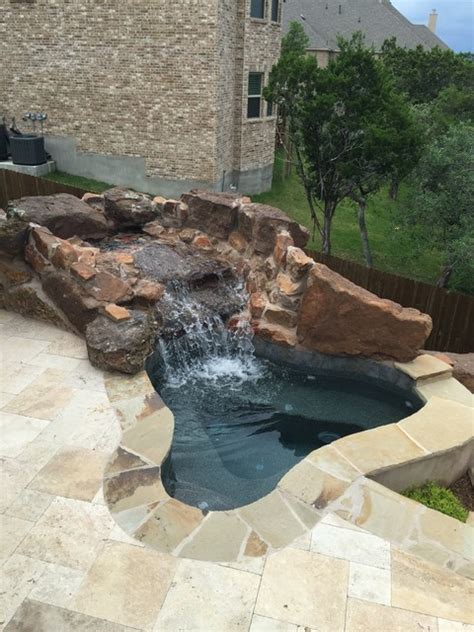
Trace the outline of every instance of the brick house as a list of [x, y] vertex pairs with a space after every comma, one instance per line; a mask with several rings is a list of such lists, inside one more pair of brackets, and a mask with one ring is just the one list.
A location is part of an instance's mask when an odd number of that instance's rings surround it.
[[449, 48], [435, 33], [438, 14], [434, 10], [429, 17], [428, 26], [412, 23], [387, 0], [284, 0], [283, 23], [283, 31], [287, 31], [291, 22], [296, 21], [302, 24], [310, 41], [309, 52], [317, 57], [319, 66], [326, 67], [332, 55], [337, 54], [338, 49], [337, 40], [339, 35], [348, 39], [357, 31], [361, 31], [365, 37], [366, 45], [373, 46], [378, 53], [385, 40], [395, 37], [399, 46], [413, 48], [419, 45], [429, 49], [437, 46], [443, 49]]
[[275, 114], [261, 95], [272, 66], [279, 56], [281, 33], [281, 0], [4, 0], [0, 22], [0, 115], [21, 117], [28, 111], [47, 112], [46, 146], [60, 170], [168, 196], [175, 196], [193, 187], [204, 187], [216, 190], [237, 189], [251, 194], [270, 188], [274, 156]]

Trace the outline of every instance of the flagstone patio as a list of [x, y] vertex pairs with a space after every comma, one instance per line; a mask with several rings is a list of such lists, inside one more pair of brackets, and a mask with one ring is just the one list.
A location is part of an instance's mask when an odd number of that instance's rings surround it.
[[[1, 463], [0, 496], [0, 629], [9, 632], [126, 632], [134, 630], [160, 631], [341, 632], [456, 632], [474, 630], [474, 584], [469, 579], [412, 554], [332, 513], [324, 514], [316, 526], [270, 555], [219, 563], [177, 557], [151, 548], [127, 535], [113, 520], [102, 494], [104, 469], [121, 441], [120, 410], [113, 409], [104, 382], [109, 376], [89, 365], [85, 345], [78, 337], [45, 324], [0, 310], [0, 459]], [[366, 482], [365, 502], [376, 502], [378, 483]], [[471, 533], [462, 548], [472, 555], [474, 544]], [[122, 377], [121, 394], [133, 381]], [[127, 470], [123, 460], [118, 459], [116, 472]], [[445, 387], [458, 398], [457, 387], [449, 384]], [[130, 386], [128, 405], [133, 407], [133, 390]], [[258, 537], [249, 543], [259, 549]], [[357, 504], [355, 495], [347, 502]], [[433, 539], [446, 536], [433, 533]]]

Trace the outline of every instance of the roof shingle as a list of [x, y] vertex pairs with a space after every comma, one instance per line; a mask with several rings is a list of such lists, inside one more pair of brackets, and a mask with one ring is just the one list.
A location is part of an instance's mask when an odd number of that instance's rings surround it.
[[338, 35], [349, 39], [355, 32], [360, 31], [364, 34], [366, 43], [379, 51], [386, 39], [395, 37], [399, 46], [411, 48], [421, 45], [426, 48], [437, 46], [445, 49], [449, 47], [425, 26], [413, 24], [396, 9], [389, 0], [284, 0], [283, 19], [284, 32], [288, 29], [290, 22], [297, 21], [302, 24], [310, 40], [310, 48], [336, 50]]

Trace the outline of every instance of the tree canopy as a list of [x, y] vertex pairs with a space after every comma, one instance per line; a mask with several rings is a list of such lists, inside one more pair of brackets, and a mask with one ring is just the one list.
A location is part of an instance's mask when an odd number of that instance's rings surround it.
[[474, 127], [466, 123], [460, 123], [450, 127], [446, 133], [436, 138], [427, 148], [411, 178], [415, 194], [411, 202], [406, 208], [402, 217], [397, 218], [409, 233], [413, 241], [414, 247], [421, 251], [426, 248], [427, 244], [434, 245], [443, 254], [444, 268], [438, 282], [438, 286], [445, 287], [451, 280], [450, 287], [466, 292], [474, 292], [474, 209], [472, 203], [474, 196]]
[[305, 189], [315, 229], [321, 234], [323, 252], [331, 254], [331, 225], [338, 205], [346, 196], [364, 201], [369, 193], [377, 189], [396, 167], [402, 170], [411, 168], [418, 154], [418, 136], [414, 119], [403, 96], [397, 93], [389, 72], [377, 58], [373, 50], [365, 47], [361, 33], [356, 35], [349, 41], [339, 40], [340, 53], [329, 63], [328, 68], [318, 68], [316, 61], [312, 56], [291, 52], [286, 52], [271, 73], [268, 94], [288, 119], [289, 132], [294, 148], [297, 170]]
[[419, 46], [414, 49], [408, 49], [397, 46], [396, 39], [392, 38], [384, 43], [382, 50], [382, 61], [391, 72], [399, 90], [406, 94], [410, 101], [416, 104], [430, 102], [437, 98], [441, 91], [449, 87], [454, 87], [462, 90], [474, 88], [474, 63], [465, 55], [456, 53], [436, 47], [430, 50]]

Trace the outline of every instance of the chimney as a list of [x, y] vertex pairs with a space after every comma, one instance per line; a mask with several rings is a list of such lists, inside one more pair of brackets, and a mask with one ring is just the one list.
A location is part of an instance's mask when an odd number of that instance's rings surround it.
[[436, 33], [437, 24], [438, 16], [436, 9], [433, 9], [432, 13], [429, 16], [428, 27], [431, 32]]

